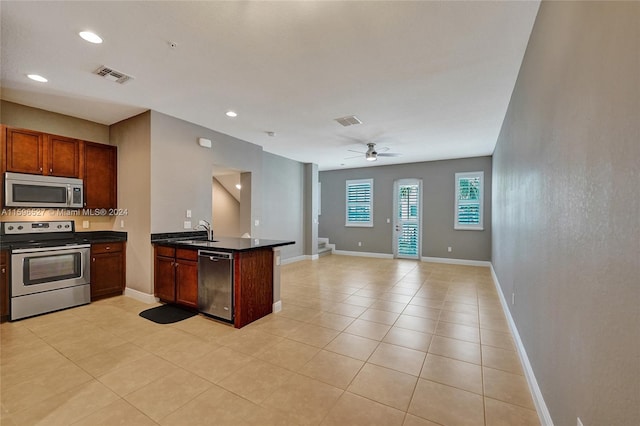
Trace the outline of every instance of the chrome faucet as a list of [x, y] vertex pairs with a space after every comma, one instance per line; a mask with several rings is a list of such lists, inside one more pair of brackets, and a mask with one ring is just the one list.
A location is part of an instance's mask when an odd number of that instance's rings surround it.
[[207, 231], [207, 239], [209, 240], [213, 240], [213, 230], [211, 224], [205, 220], [200, 220], [200, 221], [199, 225], [195, 228], [197, 229], [200, 227]]

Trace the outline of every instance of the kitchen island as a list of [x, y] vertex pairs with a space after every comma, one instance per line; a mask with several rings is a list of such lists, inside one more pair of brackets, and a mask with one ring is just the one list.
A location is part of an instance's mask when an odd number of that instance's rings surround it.
[[230, 287], [232, 304], [230, 318], [225, 318], [218, 316], [213, 317], [233, 324], [236, 328], [240, 328], [272, 312], [274, 300], [274, 282], [279, 282], [279, 255], [274, 257], [274, 251], [283, 246], [294, 244], [294, 241], [271, 240], [247, 238], [217, 237], [208, 241], [206, 234], [199, 232], [186, 232], [184, 233], [152, 234], [151, 241], [154, 246], [155, 261], [154, 288], [155, 296], [164, 302], [177, 304], [206, 313], [203, 307], [207, 302], [202, 300], [203, 291], [202, 287], [206, 277], [200, 275], [203, 269], [199, 267], [199, 252], [216, 252], [229, 253], [233, 257], [231, 269], [232, 273]]

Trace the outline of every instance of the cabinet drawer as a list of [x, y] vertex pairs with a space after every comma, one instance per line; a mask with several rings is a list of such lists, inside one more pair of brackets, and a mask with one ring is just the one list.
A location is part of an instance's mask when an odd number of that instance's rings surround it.
[[162, 246], [158, 245], [160, 246], [156, 246], [156, 255], [161, 256], [167, 257], [171, 257], [171, 258], [175, 257], [175, 252], [176, 252], [175, 248], [166, 246]]
[[176, 251], [176, 258], [180, 259], [196, 261], [198, 260], [198, 251], [196, 250], [186, 249], [182, 249], [178, 248]]
[[115, 252], [121, 252], [123, 249], [123, 242], [114, 242], [112, 243], [100, 243], [92, 244], [91, 249], [92, 254], [108, 253]]

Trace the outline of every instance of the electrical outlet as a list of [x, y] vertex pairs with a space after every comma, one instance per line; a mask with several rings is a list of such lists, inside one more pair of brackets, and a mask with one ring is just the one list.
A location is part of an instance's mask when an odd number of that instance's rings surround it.
[[452, 248], [450, 245], [447, 249], [448, 252], [452, 252]]
[[580, 418], [578, 416], [577, 421], [577, 426], [583, 426], [583, 424]]
[[88, 229], [90, 226], [90, 224], [88, 220], [84, 220], [82, 223], [82, 227], [85, 229]]
[[362, 246], [362, 242], [359, 241], [358, 244], [359, 248], [360, 247]]
[[386, 223], [389, 224], [390, 222], [390, 218], [386, 218]]
[[511, 302], [513, 306], [515, 303], [515, 293], [512, 293], [512, 297], [511, 300], [512, 298]]
[[259, 226], [260, 222], [257, 218], [255, 221], [255, 223], [254, 221], [256, 227]]
[[125, 223], [124, 220], [121, 220], [120, 223], [120, 227], [123, 228], [125, 227]]
[[184, 221], [183, 228], [186, 229], [191, 229], [192, 227], [191, 221]]

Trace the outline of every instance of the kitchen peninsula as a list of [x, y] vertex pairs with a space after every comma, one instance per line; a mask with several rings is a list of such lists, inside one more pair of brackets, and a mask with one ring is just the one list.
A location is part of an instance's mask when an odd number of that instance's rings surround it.
[[[236, 328], [240, 328], [272, 312], [274, 299], [274, 282], [279, 282], [279, 257], [274, 259], [274, 249], [296, 243], [292, 241], [271, 240], [248, 238], [217, 237], [213, 240], [207, 240], [206, 233], [200, 232], [151, 234], [151, 241], [154, 246], [154, 293], [161, 301], [177, 304], [209, 314], [206, 307], [211, 304], [209, 300], [203, 300], [212, 292], [205, 289], [205, 285], [210, 285], [212, 278], [216, 281], [216, 295], [227, 292], [230, 302], [228, 317], [216, 314], [211, 315], [217, 318], [232, 323]], [[210, 260], [222, 262], [224, 257], [229, 263], [227, 278], [219, 275], [212, 277], [212, 272], [204, 264], [217, 252], [221, 258]]]

